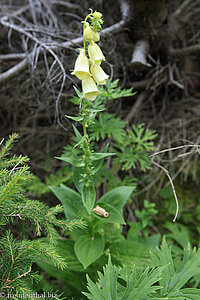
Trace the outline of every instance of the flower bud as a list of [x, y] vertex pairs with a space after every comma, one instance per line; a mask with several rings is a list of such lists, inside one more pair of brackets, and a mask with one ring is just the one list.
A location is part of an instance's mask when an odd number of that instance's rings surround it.
[[102, 16], [103, 15], [99, 12], [95, 11], [93, 14], [93, 15], [96, 19], [100, 19]]
[[93, 40], [94, 42], [98, 42], [100, 40], [100, 36], [98, 32], [97, 31], [93, 31]]
[[105, 58], [100, 48], [96, 43], [92, 41], [89, 45], [88, 48], [88, 53], [90, 58], [93, 63], [100, 65], [101, 61], [104, 60], [105, 60]]
[[104, 85], [106, 82], [105, 80], [109, 78], [109, 77], [103, 70], [100, 66], [96, 64], [92, 64], [90, 70], [93, 77], [99, 86], [100, 85]]
[[93, 40], [93, 37], [94, 33], [90, 26], [88, 25], [90, 24], [86, 24], [86, 26], [83, 33], [84, 39], [84, 40], [89, 42]]
[[70, 74], [74, 75], [81, 80], [82, 80], [88, 76], [89, 74], [90, 76], [89, 69], [89, 62], [84, 49], [81, 49], [79, 54], [76, 60], [74, 69], [72, 73]]
[[89, 100], [94, 101], [96, 97], [97, 97], [100, 92], [97, 87], [94, 81], [91, 76], [88, 76], [84, 79], [83, 79], [82, 83], [83, 97]]

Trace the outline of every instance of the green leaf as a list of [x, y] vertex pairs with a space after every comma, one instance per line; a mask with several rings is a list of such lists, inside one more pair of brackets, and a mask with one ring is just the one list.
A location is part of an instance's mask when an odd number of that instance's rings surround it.
[[165, 224], [165, 228], [172, 232], [167, 234], [166, 233], [166, 237], [176, 241], [182, 248], [186, 247], [190, 241], [189, 230], [186, 226], [182, 225], [183, 224], [173, 223], [168, 222]]
[[83, 117], [76, 117], [65, 115], [65, 117], [66, 117], [73, 120], [78, 122], [83, 120]]
[[85, 184], [83, 187], [82, 192], [82, 199], [83, 203], [89, 214], [91, 214], [91, 212], [94, 206], [95, 200], [96, 195], [94, 185], [92, 184], [88, 184], [90, 185]]
[[100, 141], [100, 138], [105, 139], [106, 137], [110, 138], [111, 136], [117, 141], [122, 142], [123, 139], [125, 135], [125, 131], [123, 128], [125, 127], [126, 123], [127, 122], [122, 121], [119, 117], [115, 117], [114, 115], [106, 113], [99, 115], [99, 120], [95, 120], [93, 124], [92, 123], [89, 129], [91, 133], [90, 136], [92, 140]]
[[73, 124], [72, 127], [73, 127], [78, 143], [82, 138], [82, 136], [78, 130]]
[[92, 161], [93, 160], [97, 160], [107, 157], [115, 155], [115, 153], [92, 153], [91, 156]]
[[200, 289], [194, 288], [184, 288], [186, 289], [181, 289], [182, 297], [184, 297], [184, 299], [191, 300], [189, 299], [194, 300], [200, 300]]
[[67, 157], [61, 156], [63, 157], [55, 157], [55, 158], [68, 163], [72, 164], [74, 166], [79, 167], [83, 167], [84, 165], [84, 163], [76, 157]]
[[[155, 295], [157, 290], [162, 288], [156, 284], [161, 278], [164, 267], [153, 269], [146, 268], [143, 272], [142, 270], [136, 267], [132, 269], [125, 267], [122, 268], [112, 265], [111, 260], [109, 255], [108, 263], [103, 269], [103, 274], [100, 272], [98, 272], [99, 279], [95, 284], [87, 275], [87, 280], [88, 284], [87, 287], [90, 293], [83, 293], [88, 299], [93, 300], [149, 300], [154, 298], [153, 295]], [[156, 297], [155, 299], [162, 299]]]
[[[161, 250], [159, 249], [154, 253], [152, 253], [152, 258], [156, 261], [158, 266], [166, 266], [165, 270], [163, 271], [162, 278], [159, 284], [164, 287], [161, 291], [161, 296], [166, 296], [170, 299], [179, 299], [177, 296], [182, 296], [182, 292], [181, 288], [194, 276], [200, 273], [200, 251], [197, 252], [195, 248], [192, 250], [189, 244], [185, 250], [184, 248], [184, 255], [183, 259], [175, 271], [173, 262], [171, 254], [171, 251], [164, 238], [161, 246]], [[181, 300], [185, 298], [180, 298]]]
[[106, 97], [109, 100], [120, 99], [118, 98], [128, 97], [132, 96], [136, 94], [136, 92], [132, 92], [132, 88], [128, 89], [120, 89], [122, 88], [117, 86], [119, 81], [119, 79], [114, 80], [116, 81], [111, 81], [108, 79], [107, 81], [106, 79], [106, 83], [105, 87], [101, 88], [100, 86], [101, 93], [102, 91], [102, 96]]
[[148, 154], [148, 151], [150, 151], [154, 150], [153, 141], [156, 137], [155, 131], [151, 130], [145, 130], [144, 124], [142, 123], [135, 126], [134, 124], [133, 129], [134, 130], [128, 130], [128, 135], [125, 136], [122, 141], [121, 144], [115, 144], [116, 152], [116, 162], [122, 164], [122, 170], [127, 170], [131, 168], [135, 168], [139, 164], [142, 171], [145, 171], [151, 168], [151, 160]]
[[40, 258], [36, 259], [36, 263], [46, 272], [50, 275], [55, 278], [60, 279], [71, 285], [74, 289], [78, 289], [80, 291], [84, 290], [86, 285], [86, 281], [84, 271], [85, 271], [81, 263], [78, 261], [74, 251], [74, 243], [72, 240], [68, 239], [66, 240], [58, 240], [55, 247], [56, 251], [65, 261], [67, 265], [67, 267], [62, 270], [59, 269], [53, 265], [53, 263], [45, 260], [41, 260]]
[[98, 205], [100, 205], [100, 203], [103, 203], [108, 204], [114, 207], [120, 211], [121, 211], [123, 207], [129, 198], [135, 187], [125, 186], [120, 186], [122, 187], [118, 187], [110, 191], [101, 197], [98, 201]]
[[103, 253], [105, 244], [104, 239], [103, 237], [98, 234], [92, 236], [88, 234], [83, 235], [79, 236], [75, 243], [74, 249], [76, 255], [78, 259], [84, 267], [85, 269], [91, 264], [99, 258]]
[[79, 98], [82, 98], [82, 94], [74, 85], [73, 87], [76, 93]]
[[[104, 149], [103, 149], [101, 153], [92, 153], [91, 158], [92, 156], [93, 163], [93, 167], [92, 171], [94, 175], [95, 174], [98, 172], [102, 165], [105, 157], [111, 156], [109, 155], [114, 155], [114, 153], [105, 152], [109, 149], [108, 148], [109, 144], [107, 144]], [[105, 156], [104, 155], [105, 153]]]
[[76, 187], [80, 194], [82, 193], [83, 185], [84, 185], [84, 181], [80, 179], [84, 178], [82, 176], [84, 173], [84, 168], [82, 167], [75, 167], [74, 165], [73, 170], [74, 183]]
[[57, 187], [51, 186], [49, 187], [60, 201], [63, 205], [65, 215], [67, 219], [69, 218], [73, 219], [75, 218], [86, 217], [87, 215], [87, 213], [82, 201], [81, 195], [77, 193], [71, 189], [62, 184], [61, 187]]
[[125, 225], [126, 224], [123, 217], [121, 212], [118, 209], [111, 205], [107, 203], [102, 203], [98, 202], [97, 204], [108, 212], [109, 216], [105, 218], [106, 217], [102, 217], [94, 213], [93, 214], [98, 220], [104, 223], [108, 223], [121, 224]]
[[99, 277], [99, 281], [101, 288], [99, 287], [97, 283], [95, 284], [87, 275], [88, 286], [87, 286], [90, 293], [84, 293], [86, 292], [82, 293], [87, 296], [88, 299], [93, 300], [115, 300], [119, 299], [117, 296], [117, 292], [118, 284], [117, 279], [119, 274], [120, 268], [117, 267], [112, 265], [110, 256], [109, 255], [108, 263], [103, 269], [104, 274], [98, 272]]
[[[123, 207], [127, 201], [131, 194], [135, 188], [135, 187], [122, 186], [114, 189], [110, 191], [104, 195], [98, 200], [97, 204], [101, 207], [105, 209], [109, 214], [109, 218], [101, 218], [103, 222], [110, 223], [114, 223], [125, 224], [123, 217], [122, 210]], [[98, 218], [99, 220], [100, 217], [95, 214], [94, 214], [96, 218]]]
[[138, 268], [134, 268], [132, 274], [131, 272], [129, 276], [127, 276], [128, 271], [129, 270], [124, 268], [121, 273], [122, 275], [123, 276], [119, 276], [124, 279], [124, 280], [127, 284], [126, 289], [124, 295], [119, 299], [126, 300], [141, 300], [152, 299], [156, 292], [156, 291], [161, 289], [160, 285], [156, 285], [162, 277], [162, 272], [165, 267], [158, 268], [154, 269], [151, 269], [148, 267], [141, 273]]
[[149, 265], [147, 266], [152, 266], [156, 265], [152, 262], [150, 255], [149, 247], [139, 242], [132, 241], [128, 240], [123, 240], [118, 242], [117, 242], [111, 246], [111, 251], [120, 259], [118, 260], [122, 260], [127, 267], [132, 267], [135, 265], [140, 266]]

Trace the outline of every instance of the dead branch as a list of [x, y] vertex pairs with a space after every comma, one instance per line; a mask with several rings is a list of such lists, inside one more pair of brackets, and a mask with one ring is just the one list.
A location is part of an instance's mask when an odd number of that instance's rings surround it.
[[140, 40], [136, 42], [134, 50], [133, 50], [131, 62], [132, 67], [136, 68], [137, 69], [145, 69], [151, 67], [151, 63], [150, 65], [147, 61], [147, 56], [149, 49], [149, 42], [146, 40]]
[[[192, 144], [188, 145], [183, 145], [167, 149], [166, 149], [156, 152], [149, 156], [149, 157], [153, 157], [159, 154], [167, 152], [181, 149], [185, 149], [189, 148], [193, 147], [191, 148], [196, 148], [196, 152], [199, 152], [200, 145], [196, 144]], [[180, 154], [179, 157], [181, 156]]]
[[133, 118], [135, 114], [146, 97], [147, 95], [147, 94], [145, 91], [141, 93], [138, 97], [136, 101], [132, 107], [131, 111], [129, 113], [124, 120], [124, 121], [128, 122], [132, 121]]
[[186, 47], [179, 49], [171, 48], [169, 51], [170, 54], [174, 56], [180, 57], [192, 54], [196, 54], [196, 53], [200, 52], [200, 44], [195, 44], [197, 45], [194, 45]]
[[77, 9], [80, 11], [82, 11], [82, 9], [80, 5], [71, 3], [67, 1], [65, 1], [55, 0], [51, 2], [52, 5], [57, 6], [59, 5], [72, 9], [72, 8]]
[[[45, 49], [50, 52], [53, 55], [52, 51], [60, 47], [62, 48], [75, 47], [83, 42], [83, 38], [81, 37], [76, 38], [72, 40], [62, 43], [57, 44], [53, 43], [51, 44], [53, 45], [46, 45], [36, 38], [29, 33], [24, 29], [11, 23], [7, 22], [8, 17], [4, 17], [0, 19], [0, 23], [4, 26], [11, 28], [27, 36], [37, 43], [41, 45], [44, 49], [40, 48], [40, 51], [44, 51]], [[1, 83], [17, 75], [18, 73], [23, 71], [28, 65], [30, 60], [33, 55], [33, 52], [29, 54], [28, 53], [26, 58], [22, 61], [7, 71], [3, 72], [5, 73], [0, 74], [0, 83]], [[121, 21], [106, 28], [102, 30], [101, 29], [100, 35], [104, 36], [120, 32], [120, 31], [124, 30], [124, 26], [126, 25], [126, 21], [125, 20], [121, 20]], [[55, 57], [58, 62], [58, 57]]]
[[132, 14], [132, 11], [130, 7], [130, 1], [128, 0], [120, 0], [120, 7], [122, 18], [122, 20], [125, 20], [126, 22], [131, 20], [132, 16], [133, 18]]
[[191, 2], [194, 2], [194, 0], [185, 0], [174, 12], [172, 16], [174, 18], [175, 18], [181, 15], [185, 9], [186, 8], [188, 7]]
[[24, 53], [11, 53], [7, 54], [3, 54], [1, 55], [0, 53], [0, 60], [3, 61], [11, 60], [15, 60], [23, 58], [25, 58], [26, 54]]
[[28, 57], [24, 59], [19, 63], [13, 67], [1, 74], [0, 75], [0, 83], [1, 83], [10, 79], [15, 76], [19, 73], [23, 71], [27, 66], [28, 62]]
[[163, 170], [169, 179], [172, 189], [175, 199], [176, 203], [176, 209], [175, 218], [174, 216], [173, 222], [175, 222], [177, 218], [179, 209], [179, 205], [178, 200], [175, 189], [173, 182], [168, 170], [166, 169], [165, 168], [154, 161], [152, 161], [152, 163]]

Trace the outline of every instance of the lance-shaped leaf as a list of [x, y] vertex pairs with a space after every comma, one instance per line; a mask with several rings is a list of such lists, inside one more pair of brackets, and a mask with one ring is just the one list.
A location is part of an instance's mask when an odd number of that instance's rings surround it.
[[95, 200], [96, 195], [94, 186], [91, 182], [89, 185], [87, 184], [84, 185], [82, 191], [82, 199], [83, 203], [89, 214], [90, 214], [94, 206]]
[[[129, 198], [135, 187], [126, 186], [122, 186], [114, 189], [110, 191], [104, 195], [98, 200], [97, 204], [101, 207], [102, 207], [108, 212], [109, 216], [110, 217], [104, 218], [102, 218], [103, 221], [107, 223], [116, 223], [125, 224], [122, 211], [123, 207]], [[96, 214], [95, 217], [99, 218]]]

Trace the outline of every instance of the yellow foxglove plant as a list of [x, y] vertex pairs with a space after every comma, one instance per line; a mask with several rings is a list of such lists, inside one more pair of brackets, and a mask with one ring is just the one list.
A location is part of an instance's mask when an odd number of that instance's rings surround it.
[[[73, 151], [67, 156], [63, 156], [58, 158], [73, 165], [73, 180], [76, 191], [64, 185], [50, 188], [63, 204], [65, 211], [66, 218], [73, 219], [81, 216], [88, 226], [76, 232], [73, 236], [72, 244], [74, 244], [73, 255], [75, 254], [80, 263], [86, 268], [107, 252], [110, 236], [107, 240], [107, 233], [104, 237], [104, 230], [113, 233], [114, 224], [124, 224], [123, 213], [122, 207], [128, 199], [134, 188], [134, 187], [121, 186], [105, 194], [96, 201], [95, 181], [97, 172], [100, 170], [105, 158], [115, 154], [107, 151], [108, 145], [100, 152], [95, 152], [95, 150], [91, 150], [89, 130], [91, 124], [94, 120], [95, 116], [103, 109], [98, 103], [99, 99], [94, 102], [99, 93], [98, 86], [104, 84], [108, 76], [103, 70], [100, 64], [105, 58], [100, 48], [97, 43], [99, 36], [98, 32], [101, 28], [102, 21], [102, 17], [101, 13], [91, 11], [83, 22], [83, 32], [84, 44], [75, 63], [73, 74], [82, 81], [82, 92], [75, 88], [78, 98], [74, 99], [79, 107], [79, 116], [67, 116], [68, 118], [81, 123], [83, 129], [80, 133], [77, 127], [73, 126], [76, 137], [76, 144], [73, 148], [78, 147], [79, 151]], [[120, 225], [116, 231], [120, 231]]]
[[100, 38], [99, 31], [103, 22], [101, 13], [96, 11], [94, 12], [91, 10], [90, 14], [88, 14], [83, 22], [83, 36], [84, 44], [75, 62], [75, 65], [72, 74], [82, 81], [82, 94], [76, 88], [76, 91], [80, 99], [79, 101], [80, 107], [80, 117], [68, 117], [74, 120], [82, 122], [84, 135], [82, 137], [80, 142], [78, 143], [82, 149], [84, 154], [81, 158], [80, 165], [82, 166], [83, 170], [80, 181], [82, 182], [82, 197], [83, 203], [89, 214], [91, 214], [95, 201], [95, 191], [93, 179], [94, 173], [94, 169], [92, 159], [92, 152], [90, 149], [90, 140], [87, 133], [87, 128], [91, 123], [96, 113], [94, 110], [90, 109], [90, 101], [94, 101], [100, 93], [98, 85], [104, 85], [108, 76], [99, 65], [106, 59], [97, 43]]

